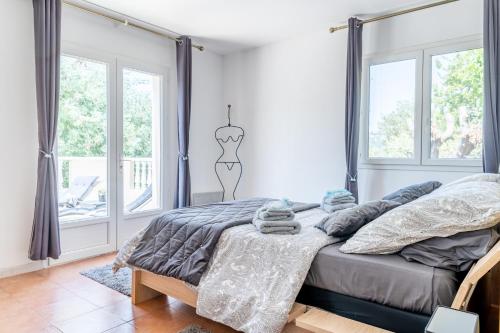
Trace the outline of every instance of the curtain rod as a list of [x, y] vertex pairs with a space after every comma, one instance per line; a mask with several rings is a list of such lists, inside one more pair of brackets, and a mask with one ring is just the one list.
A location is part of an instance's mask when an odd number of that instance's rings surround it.
[[[460, 0], [443, 0], [439, 1], [425, 5], [420, 6], [399, 11], [394, 12], [360, 21], [362, 24], [369, 23], [401, 15], [422, 10], [442, 5], [458, 1]], [[329, 28], [330, 33], [340, 30], [348, 28], [347, 24]]]
[[[137, 23], [131, 22], [127, 19], [123, 19], [116, 16], [109, 15], [104, 13], [93, 10], [69, 1], [63, 0], [63, 4], [70, 6], [89, 13], [100, 16], [121, 24], [127, 26], [146, 31], [169, 39], [178, 42], [181, 40], [178, 37], [165, 33], [154, 30], [144, 26]], [[204, 51], [204, 46], [200, 45], [192, 44], [192, 48], [193, 47], [201, 51]], [[128, 18], [128, 16], [117, 12], [120, 16]]]

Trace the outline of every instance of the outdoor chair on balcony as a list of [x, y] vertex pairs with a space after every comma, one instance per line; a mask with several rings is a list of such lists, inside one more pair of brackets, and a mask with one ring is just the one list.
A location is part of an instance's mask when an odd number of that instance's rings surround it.
[[59, 216], [78, 215], [86, 214], [90, 212], [95, 211], [105, 206], [107, 202], [85, 202], [88, 195], [92, 192], [99, 182], [99, 176], [77, 176], [72, 181], [68, 189], [61, 191], [59, 195]]
[[59, 205], [65, 207], [71, 207], [76, 205], [80, 202], [84, 201], [86, 197], [90, 194], [97, 184], [99, 176], [76, 176], [71, 182], [68, 189], [63, 189], [59, 194]]
[[145, 189], [137, 198], [128, 204], [126, 205], [126, 209], [128, 212], [132, 212], [136, 210], [141, 207], [145, 206], [152, 198], [152, 186], [150, 183]]

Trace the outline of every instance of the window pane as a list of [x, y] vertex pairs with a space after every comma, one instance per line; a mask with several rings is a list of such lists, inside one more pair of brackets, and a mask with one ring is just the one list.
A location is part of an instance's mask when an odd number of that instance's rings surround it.
[[65, 221], [98, 216], [107, 216], [107, 112], [108, 108], [107, 95], [107, 65], [102, 63], [77, 58], [69, 56], [62, 56], [60, 71], [60, 107], [58, 123], [58, 151], [59, 213], [61, 221]]
[[161, 96], [161, 76], [125, 69], [123, 73], [123, 158], [122, 164], [123, 168], [124, 209], [126, 213], [130, 213], [159, 208], [160, 171], [160, 118]]
[[483, 91], [483, 53], [482, 48], [464, 51], [432, 56], [432, 83], [431, 106], [431, 158], [444, 158], [477, 159], [481, 158], [482, 141]]
[[369, 158], [386, 158], [409, 159], [414, 158], [414, 133], [415, 87], [415, 75], [416, 59], [406, 60], [370, 66], [369, 81]]

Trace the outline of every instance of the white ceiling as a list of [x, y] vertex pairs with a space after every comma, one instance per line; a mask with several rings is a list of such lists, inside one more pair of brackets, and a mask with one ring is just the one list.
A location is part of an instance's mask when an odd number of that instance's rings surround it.
[[230, 53], [241, 49], [259, 46], [274, 42], [295, 35], [321, 29], [327, 30], [330, 26], [345, 22], [347, 18], [353, 15], [371, 15], [411, 6], [436, 1], [426, 0], [89, 0], [88, 2], [95, 4], [179, 33], [189, 35], [197, 39], [210, 49], [222, 54]]

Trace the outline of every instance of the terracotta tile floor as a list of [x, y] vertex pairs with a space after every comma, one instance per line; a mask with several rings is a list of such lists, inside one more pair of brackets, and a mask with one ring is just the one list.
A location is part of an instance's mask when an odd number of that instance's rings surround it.
[[[115, 255], [105, 255], [98, 257], [51, 268], [36, 272], [0, 279], [0, 333], [98, 333], [102, 332], [117, 333], [143, 332], [150, 333], [174, 333], [191, 324], [196, 324], [209, 330], [213, 333], [236, 332], [232, 329], [196, 315], [194, 309], [172, 298], [159, 297], [136, 306], [131, 304], [130, 298], [80, 275], [79, 271], [109, 263]], [[284, 329], [285, 333], [303, 333], [308, 332], [290, 324]]]

